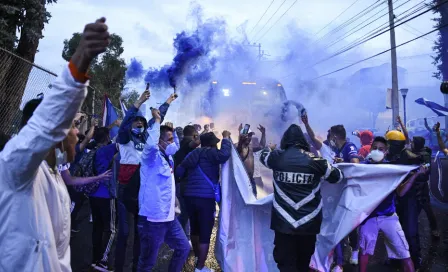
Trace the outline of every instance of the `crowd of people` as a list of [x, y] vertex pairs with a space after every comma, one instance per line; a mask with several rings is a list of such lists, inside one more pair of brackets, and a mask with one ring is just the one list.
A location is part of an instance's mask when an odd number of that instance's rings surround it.
[[[88, 82], [87, 70], [92, 60], [105, 50], [110, 40], [104, 17], [86, 26], [79, 45], [71, 60], [46, 96], [29, 101], [24, 108], [21, 131], [13, 138], [1, 136], [0, 171], [3, 178], [0, 187], [0, 264], [0, 271], [70, 271], [70, 236], [79, 232], [78, 212], [87, 199], [90, 205], [92, 225], [92, 268], [97, 271], [150, 271], [156, 265], [159, 248], [165, 243], [174, 251], [167, 271], [180, 272], [192, 250], [195, 260], [195, 271], [212, 271], [205, 266], [217, 211], [215, 203], [220, 203], [220, 165], [228, 161], [234, 147], [246, 169], [255, 198], [261, 179], [257, 169], [258, 162], [273, 171], [274, 196], [271, 221], [271, 227], [275, 234], [273, 257], [280, 271], [308, 271], [322, 220], [320, 186], [321, 182], [337, 183], [344, 180], [344, 173], [337, 167], [337, 163], [416, 165], [421, 167], [409, 174], [402, 184], [393, 192], [347, 237], [352, 253], [349, 262], [358, 265], [361, 271], [367, 271], [369, 256], [373, 255], [379, 231], [384, 233], [387, 252], [391, 262], [399, 261], [404, 271], [416, 271], [421, 263], [418, 217], [421, 210], [425, 211], [429, 219], [434, 237], [438, 237], [437, 222], [430, 205], [428, 183], [431, 152], [425, 145], [425, 139], [420, 137], [410, 139], [400, 119], [401, 129], [389, 131], [384, 137], [374, 137], [371, 131], [358, 132], [362, 146], [359, 150], [354, 143], [349, 142], [343, 125], [332, 126], [328, 131], [327, 139], [322, 140], [314, 132], [305, 113], [301, 117], [306, 133], [296, 124], [291, 125], [284, 133], [279, 146], [266, 143], [266, 128], [259, 125], [260, 141], [249, 128], [238, 127], [238, 142], [233, 145], [230, 131], [223, 131], [221, 136], [214, 129], [214, 124], [198, 125], [187, 125], [183, 129], [163, 120], [177, 95], [173, 94], [157, 109], [151, 109], [152, 118], [147, 121], [139, 109], [151, 96], [149, 90], [144, 91], [139, 99], [127, 111], [122, 122], [118, 120], [109, 127], [98, 127], [98, 122], [92, 118], [90, 128], [83, 134], [79, 130], [86, 118], [74, 119], [84, 99]], [[342, 241], [334, 250], [334, 271], [342, 271], [346, 241]], [[441, 151], [448, 154], [438, 125], [434, 129]], [[133, 248], [131, 264], [126, 263], [127, 248]], [[118, 135], [111, 139], [110, 130], [114, 125], [119, 127]], [[331, 157], [333, 161], [322, 158]]]

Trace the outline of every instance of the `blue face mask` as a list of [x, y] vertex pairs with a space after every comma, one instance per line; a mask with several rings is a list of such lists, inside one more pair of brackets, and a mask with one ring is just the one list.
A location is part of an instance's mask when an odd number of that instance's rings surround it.
[[143, 133], [144, 129], [143, 127], [139, 128], [132, 128], [132, 132], [135, 134], [139, 134]]

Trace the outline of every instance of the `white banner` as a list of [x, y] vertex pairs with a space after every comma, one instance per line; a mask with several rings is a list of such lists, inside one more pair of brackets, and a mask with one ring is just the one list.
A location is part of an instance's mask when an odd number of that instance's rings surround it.
[[[248, 176], [234, 147], [230, 159], [222, 168], [222, 200], [220, 211], [219, 225], [215, 255], [223, 271], [230, 272], [257, 271], [256, 272], [278, 271], [273, 256], [273, 249], [274, 233], [270, 228], [270, 219], [272, 204], [272, 193], [267, 194], [259, 193], [259, 200], [254, 197]], [[317, 237], [316, 249], [310, 265], [320, 271], [329, 271], [330, 256], [333, 248], [371, 213], [387, 195], [391, 193], [415, 167], [410, 166], [347, 164], [338, 164], [348, 179], [344, 183], [336, 184], [322, 183], [321, 190], [323, 204], [323, 222], [321, 228], [321, 232]], [[264, 188], [272, 188], [272, 176], [262, 175]], [[261, 172], [267, 172], [265, 167]], [[260, 164], [256, 167], [264, 167]]]

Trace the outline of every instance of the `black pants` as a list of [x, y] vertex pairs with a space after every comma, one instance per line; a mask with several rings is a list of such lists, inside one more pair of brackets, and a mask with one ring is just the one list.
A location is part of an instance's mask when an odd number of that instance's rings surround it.
[[116, 206], [115, 199], [93, 197], [89, 197], [92, 214], [93, 228], [92, 234], [93, 256], [93, 263], [101, 262], [107, 264], [108, 264], [111, 251], [115, 239], [116, 233]]
[[284, 234], [279, 232], [275, 232], [274, 246], [274, 250], [273, 255], [275, 261], [280, 272], [309, 272], [309, 264], [312, 256], [314, 252], [316, 240], [316, 235], [294, 235]]
[[71, 229], [76, 231], [79, 230], [79, 226], [80, 220], [77, 219], [79, 211], [80, 211], [84, 203], [84, 201], [88, 199], [84, 194], [85, 193], [80, 193], [75, 191], [72, 186], [69, 186], [68, 189], [71, 200], [72, 201], [74, 202], [74, 207], [71, 213]]
[[[132, 260], [132, 271], [136, 271], [138, 263], [140, 252], [140, 241], [138, 233], [137, 225], [138, 221], [138, 215], [135, 211], [139, 209], [129, 211], [123, 202], [119, 199], [117, 203], [118, 217], [118, 234], [116, 247], [115, 252], [115, 272], [129, 271], [131, 270], [128, 263], [125, 263], [126, 260]], [[133, 248], [132, 254], [131, 256], [131, 252], [127, 252], [127, 248], [128, 244], [131, 244]], [[129, 237], [133, 238], [132, 241]], [[130, 254], [130, 258], [127, 258]]]
[[415, 268], [418, 269], [421, 263], [421, 250], [419, 233], [418, 224], [418, 218], [421, 211], [422, 207], [412, 192], [399, 199], [397, 207], [397, 212], [399, 219], [409, 245], [409, 249], [411, 257], [414, 263]]
[[190, 222], [190, 232], [191, 236], [198, 236], [200, 244], [209, 244], [211, 236], [215, 221], [215, 217], [216, 207], [215, 199], [209, 198], [188, 197], [184, 197], [185, 202]]

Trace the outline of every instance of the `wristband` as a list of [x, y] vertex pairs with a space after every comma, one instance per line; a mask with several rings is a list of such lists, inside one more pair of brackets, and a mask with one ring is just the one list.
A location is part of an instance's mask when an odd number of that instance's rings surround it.
[[74, 79], [78, 82], [83, 83], [87, 82], [90, 78], [87, 74], [88, 73], [83, 73], [79, 72], [78, 68], [74, 65], [72, 61], [70, 61], [69, 64], [69, 68], [70, 72]]

